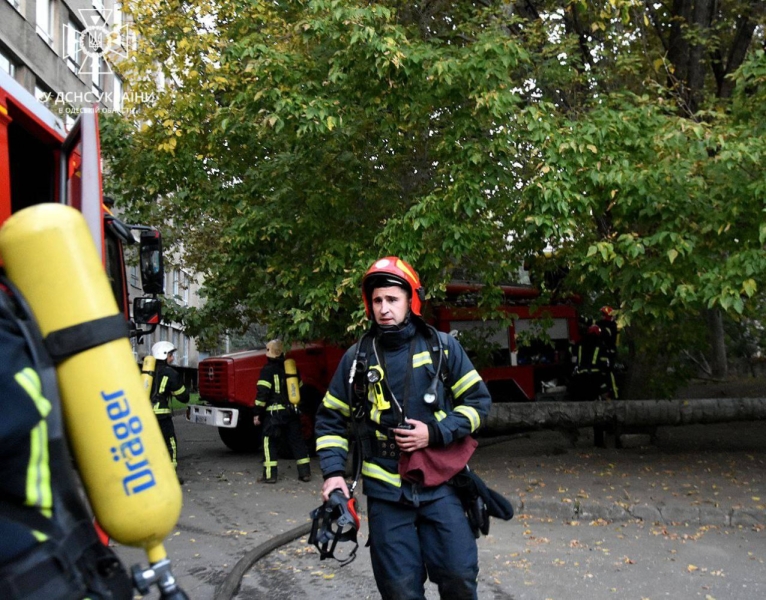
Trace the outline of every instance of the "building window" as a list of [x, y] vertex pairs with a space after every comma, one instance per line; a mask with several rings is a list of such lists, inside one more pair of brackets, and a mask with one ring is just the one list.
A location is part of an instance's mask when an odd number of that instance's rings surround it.
[[174, 269], [171, 276], [172, 294], [175, 299], [180, 299], [180, 293], [179, 295], [180, 287], [180, 272], [178, 269]]
[[144, 356], [151, 354], [151, 350], [154, 343], [154, 333], [148, 333], [143, 336], [142, 348], [145, 348]]
[[81, 65], [81, 43], [82, 31], [74, 21], [70, 20], [64, 29], [64, 56], [70, 70], [75, 73], [79, 72]]
[[52, 0], [37, 0], [36, 5], [36, 30], [38, 34], [49, 46], [53, 45], [52, 31], [53, 19], [53, 4]]
[[49, 90], [38, 84], [34, 87], [34, 95], [37, 101], [43, 104], [48, 105], [52, 98], [53, 94]]
[[187, 272], [182, 271], [182, 297], [184, 305], [188, 306], [189, 302], [189, 296], [190, 278]]
[[113, 93], [113, 109], [118, 112], [122, 112], [123, 83], [121, 78], [115, 74], [113, 80], [114, 80]]
[[131, 265], [129, 268], [129, 282], [131, 286], [136, 288], [140, 288], [139, 278], [138, 271], [139, 270], [137, 265]]
[[113, 9], [112, 18], [113, 16], [113, 24], [115, 29], [119, 30], [123, 25], [123, 18], [122, 3], [115, 3]]
[[174, 299], [181, 301], [184, 305], [188, 305], [189, 295], [189, 276], [187, 272], [183, 270], [175, 269], [172, 273], [172, 291]]
[[15, 65], [13, 61], [4, 52], [0, 51], [0, 68], [7, 73], [12, 77], [15, 75]]
[[20, 2], [17, 0], [8, 0], [8, 1], [17, 11], [21, 12]]
[[99, 57], [97, 61], [93, 58], [92, 88], [93, 94], [100, 97], [105, 88], [107, 73], [108, 75], [109, 70], [105, 60], [103, 57]]

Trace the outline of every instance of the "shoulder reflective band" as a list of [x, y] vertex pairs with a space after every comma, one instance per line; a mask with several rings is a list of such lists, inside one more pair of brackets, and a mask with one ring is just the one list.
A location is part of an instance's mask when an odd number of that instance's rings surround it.
[[58, 364], [70, 357], [90, 349], [118, 339], [129, 337], [129, 327], [123, 315], [120, 313], [75, 325], [49, 333], [45, 338], [44, 344], [54, 363]]

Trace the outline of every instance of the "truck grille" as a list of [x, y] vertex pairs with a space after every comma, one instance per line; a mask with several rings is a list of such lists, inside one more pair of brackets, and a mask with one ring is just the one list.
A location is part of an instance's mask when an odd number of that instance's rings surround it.
[[227, 374], [228, 361], [205, 360], [200, 366], [198, 373], [198, 382], [200, 397], [207, 400], [226, 400], [228, 391], [227, 386], [228, 379]]

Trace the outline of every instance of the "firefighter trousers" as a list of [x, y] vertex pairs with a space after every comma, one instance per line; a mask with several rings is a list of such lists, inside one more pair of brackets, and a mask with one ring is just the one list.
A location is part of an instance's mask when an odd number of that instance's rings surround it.
[[278, 476], [278, 441], [281, 436], [285, 436], [293, 456], [297, 462], [298, 478], [308, 478], [310, 474], [310, 460], [307, 447], [302, 435], [300, 419], [297, 414], [291, 414], [281, 410], [282, 414], [267, 416], [264, 428], [263, 448], [264, 452], [263, 471], [263, 479], [274, 482]]
[[174, 468], [177, 468], [177, 441], [173, 421], [171, 416], [158, 418], [158, 423], [167, 447]]
[[453, 491], [450, 495], [418, 506], [368, 497], [369, 527], [369, 541], [373, 571], [378, 589], [384, 600], [425, 600], [424, 585], [427, 577], [438, 586], [440, 597], [452, 600], [477, 600], [478, 561], [477, 544], [460, 500]]

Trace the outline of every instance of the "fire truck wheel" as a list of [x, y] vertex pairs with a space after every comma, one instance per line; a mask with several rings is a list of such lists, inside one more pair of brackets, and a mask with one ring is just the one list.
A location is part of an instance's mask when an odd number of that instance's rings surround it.
[[239, 419], [237, 426], [234, 428], [218, 428], [219, 435], [224, 444], [230, 449], [235, 452], [242, 453], [254, 453], [260, 451], [262, 447], [262, 427], [253, 425], [251, 417]]

